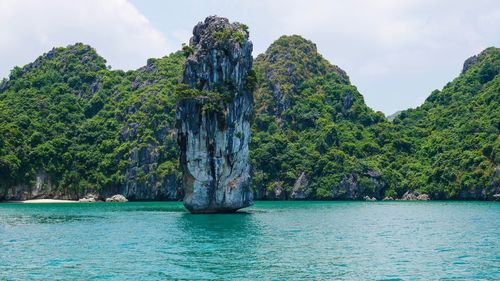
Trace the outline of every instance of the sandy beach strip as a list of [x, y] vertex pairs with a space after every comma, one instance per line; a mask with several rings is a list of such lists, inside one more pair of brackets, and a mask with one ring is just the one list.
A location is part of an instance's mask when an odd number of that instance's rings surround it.
[[51, 199], [31, 199], [33, 200], [15, 201], [6, 201], [4, 202], [11, 203], [50, 203], [78, 203], [78, 201], [74, 200], [69, 200]]

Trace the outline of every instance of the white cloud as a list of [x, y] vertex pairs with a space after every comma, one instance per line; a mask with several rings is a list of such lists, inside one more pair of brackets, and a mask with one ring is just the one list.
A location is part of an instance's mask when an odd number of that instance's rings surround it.
[[[246, 23], [250, 28], [255, 55], [262, 52], [282, 34], [299, 34], [316, 43], [319, 51], [330, 61], [346, 70], [352, 81], [364, 96], [368, 106], [389, 113], [402, 109], [415, 106], [433, 90], [442, 87], [460, 73], [462, 61], [487, 47], [500, 45], [500, 6], [497, 0], [306, 0], [185, 0], [179, 1], [143, 0], [48, 0], [44, 1], [28, 0], [0, 0], [0, 76], [5, 76], [14, 65], [21, 65], [34, 60], [37, 56], [53, 47], [82, 42], [92, 45], [115, 68], [135, 68], [143, 65], [148, 57], [158, 57], [180, 48], [180, 44], [188, 41], [193, 26], [206, 16], [215, 14]], [[145, 15], [153, 22], [154, 26], [141, 14]]]
[[[428, 96], [433, 89], [440, 88], [459, 74], [462, 61], [489, 46], [500, 44], [500, 5], [495, 0], [444, 0], [440, 1], [430, 0], [353, 0], [349, 1], [329, 0], [288, 0], [286, 1], [271, 1], [258, 9], [267, 9], [267, 18], [255, 33], [278, 29], [285, 34], [300, 34], [316, 43], [319, 50], [327, 59], [345, 69], [366, 99], [367, 103], [375, 109], [390, 113], [400, 109], [418, 106], [423, 97]], [[257, 42], [256, 50], [261, 49]]]
[[1, 0], [0, 5], [0, 76], [5, 78], [14, 66], [28, 63], [32, 61], [38, 56], [56, 46], [64, 46], [78, 42], [88, 44], [97, 49], [98, 53], [104, 57], [113, 68], [126, 69], [133, 69], [145, 64], [147, 58], [163, 56], [176, 49], [171, 46], [162, 34], [154, 28], [148, 20], [131, 4], [124, 0], [75, 0], [71, 1], [61, 0], [48, 0], [44, 1], [30, 0]]

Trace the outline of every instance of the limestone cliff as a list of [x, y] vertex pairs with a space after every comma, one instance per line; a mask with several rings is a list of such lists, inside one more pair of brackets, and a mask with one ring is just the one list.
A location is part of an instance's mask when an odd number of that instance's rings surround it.
[[176, 112], [177, 139], [181, 150], [180, 162], [183, 173], [184, 203], [187, 209], [196, 213], [229, 212], [251, 205], [253, 201], [251, 186], [249, 156], [250, 122], [253, 110], [253, 99], [249, 76], [252, 65], [252, 43], [248, 39], [248, 32], [245, 25], [237, 23], [229, 23], [228, 19], [212, 16], [195, 26], [189, 47], [184, 48], [189, 54], [184, 67], [183, 82], [187, 86], [189, 95], [180, 94]]

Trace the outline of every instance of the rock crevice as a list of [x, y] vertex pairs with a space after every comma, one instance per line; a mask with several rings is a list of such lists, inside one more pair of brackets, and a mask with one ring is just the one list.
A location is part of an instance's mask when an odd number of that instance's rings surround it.
[[229, 23], [228, 19], [213, 16], [195, 26], [188, 49], [190, 53], [184, 66], [183, 83], [197, 94], [193, 96], [182, 96], [180, 92], [176, 110], [176, 120], [177, 140], [181, 150], [180, 162], [183, 173], [184, 204], [189, 211], [196, 213], [232, 212], [252, 204], [253, 200], [250, 177], [249, 152], [250, 122], [253, 110], [253, 98], [251, 89], [247, 85], [247, 79], [252, 67], [252, 43], [248, 39], [248, 32], [243, 24]]

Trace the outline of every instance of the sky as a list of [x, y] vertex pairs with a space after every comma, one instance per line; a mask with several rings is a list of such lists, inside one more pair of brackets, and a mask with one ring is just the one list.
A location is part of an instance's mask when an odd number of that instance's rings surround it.
[[188, 42], [194, 25], [209, 15], [217, 15], [248, 24], [254, 47], [254, 56], [264, 52], [271, 43], [282, 35], [298, 34], [316, 43], [319, 51], [329, 61], [345, 70], [370, 107], [388, 114], [421, 104], [432, 90], [441, 88], [460, 73], [464, 60], [490, 46], [500, 47], [500, 1], [494, 0], [310, 0], [303, 1], [291, 0], [180, 0], [174, 1], [146, 0], [0, 0], [0, 77], [7, 77], [12, 67], [25, 65], [52, 48], [80, 42], [93, 46], [113, 69], [135, 69], [146, 64], [147, 58], [164, 56], [181, 48], [182, 43]]

